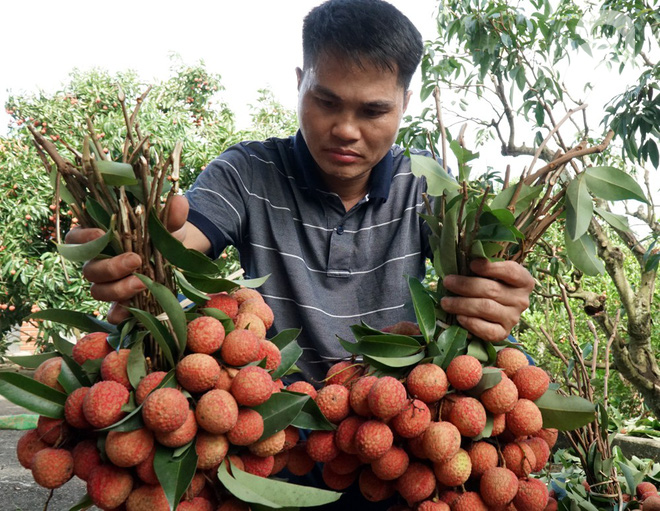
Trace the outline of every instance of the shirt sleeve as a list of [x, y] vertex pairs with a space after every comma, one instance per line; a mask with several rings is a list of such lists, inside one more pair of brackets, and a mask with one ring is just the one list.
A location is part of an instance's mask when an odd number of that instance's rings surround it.
[[227, 245], [239, 246], [247, 236], [247, 212], [253, 173], [250, 164], [250, 157], [244, 145], [238, 144], [230, 148], [212, 161], [198, 177], [186, 196], [190, 205], [189, 221], [199, 229], [211, 242], [212, 257], [218, 257]]

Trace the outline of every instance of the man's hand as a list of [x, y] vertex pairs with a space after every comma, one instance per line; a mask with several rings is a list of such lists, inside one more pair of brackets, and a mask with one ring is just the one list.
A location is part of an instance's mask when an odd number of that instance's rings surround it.
[[[127, 305], [131, 298], [146, 288], [144, 284], [132, 274], [140, 269], [142, 265], [141, 257], [137, 254], [132, 252], [127, 252], [111, 258], [94, 260], [86, 262], [83, 267], [83, 276], [92, 283], [90, 290], [93, 297], [98, 300], [113, 302], [108, 315], [108, 321], [117, 324], [131, 315], [121, 305]], [[196, 231], [208, 242], [194, 226], [186, 223], [189, 207], [187, 199], [182, 196], [172, 196], [167, 228], [175, 237], [189, 246], [188, 236], [194, 241], [198, 240], [192, 231]], [[98, 238], [105, 233], [100, 229], [92, 228], [76, 228], [68, 232], [65, 238], [65, 242], [71, 244], [82, 244]], [[200, 245], [192, 247], [207, 251], [210, 245], [206, 247]]]
[[456, 316], [459, 323], [465, 328], [482, 339], [493, 342], [500, 341], [506, 338], [513, 327], [517, 324], [522, 313], [529, 305], [529, 297], [534, 287], [534, 280], [528, 271], [518, 263], [510, 261], [498, 262], [489, 262], [484, 258], [471, 262], [471, 270], [477, 275], [468, 277], [455, 275], [446, 276], [443, 281], [444, 288], [459, 296], [443, 297], [441, 304], [445, 311]]

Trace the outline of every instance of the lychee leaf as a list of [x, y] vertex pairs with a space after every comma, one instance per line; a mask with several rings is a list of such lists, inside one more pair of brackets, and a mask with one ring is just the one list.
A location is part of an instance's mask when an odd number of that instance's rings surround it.
[[69, 511], [83, 511], [88, 509], [92, 506], [94, 505], [94, 504], [90, 496], [86, 493], [81, 499], [79, 502], [69, 509]]
[[[296, 417], [290, 424], [300, 429], [319, 430], [328, 430], [328, 431], [336, 429], [334, 425], [328, 421], [328, 420], [323, 414], [316, 403], [312, 398], [305, 401], [302, 409]], [[308, 395], [306, 394], [296, 393], [288, 391], [281, 391], [292, 394]]]
[[435, 342], [436, 343], [439, 354], [433, 358], [433, 363], [440, 366], [445, 370], [453, 358], [459, 355], [467, 353], [467, 330], [461, 327], [455, 325], [444, 330]]
[[576, 396], [564, 396], [548, 389], [535, 403], [542, 412], [544, 428], [553, 428], [563, 431], [569, 431], [577, 429], [590, 423], [595, 419], [595, 405], [582, 397]]
[[482, 371], [482, 377], [478, 384], [467, 392], [467, 394], [473, 397], [478, 397], [485, 391], [500, 383], [502, 379], [502, 369], [491, 367], [485, 367]]
[[426, 357], [423, 351], [414, 355], [399, 357], [382, 357], [370, 355], [369, 356], [365, 355], [365, 360], [374, 361], [388, 368], [399, 368], [408, 367], [416, 364]]
[[40, 415], [52, 418], [64, 418], [64, 405], [67, 395], [27, 376], [18, 373], [8, 372], [0, 372], [0, 394], [9, 401], [15, 404]]
[[103, 177], [103, 181], [108, 185], [113, 186], [120, 186], [135, 185], [139, 183], [139, 182], [134, 173], [133, 168], [130, 164], [105, 160], [97, 160], [94, 163]]
[[188, 282], [183, 274], [179, 270], [174, 269], [174, 274], [178, 285], [182, 293], [189, 299], [199, 305], [205, 304], [210, 298], [210, 296], [202, 291], [196, 289], [193, 285]]
[[337, 337], [339, 342], [342, 347], [348, 352], [352, 354], [356, 355], [360, 354], [359, 349], [359, 343], [352, 343], [338, 336]]
[[220, 321], [224, 328], [226, 335], [235, 329], [235, 325], [232, 319], [224, 312], [216, 308], [210, 307], [201, 309], [204, 315], [212, 317]]
[[273, 394], [266, 402], [260, 405], [253, 407], [262, 417], [264, 422], [264, 430], [260, 440], [267, 438], [284, 429], [292, 423], [299, 414], [307, 401], [312, 398], [306, 394], [293, 393], [285, 391], [281, 391]]
[[67, 260], [75, 262], [83, 262], [95, 259], [108, 245], [113, 237], [114, 221], [115, 217], [113, 216], [111, 227], [105, 234], [98, 238], [83, 244], [66, 244], [68, 243], [55, 244], [59, 253]]
[[476, 436], [471, 439], [475, 442], [490, 437], [492, 433], [494, 423], [493, 416], [489, 413], [487, 413], [487, 417], [486, 424], [483, 430]]
[[127, 376], [133, 388], [136, 388], [141, 379], [146, 375], [146, 362], [144, 354], [144, 343], [142, 339], [140, 339], [134, 343], [130, 350], [127, 363]]
[[270, 276], [270, 273], [262, 277], [250, 279], [239, 279], [232, 281], [235, 285], [246, 287], [253, 289], [257, 288], [263, 285]]
[[610, 201], [614, 201], [630, 199], [637, 200], [641, 202], [648, 203], [641, 186], [630, 175], [623, 171], [610, 166], [595, 166], [587, 169], [584, 173], [584, 179], [588, 188], [596, 197]]
[[433, 339], [435, 331], [435, 322], [436, 318], [435, 311], [435, 302], [421, 282], [417, 279], [409, 276], [407, 279], [418, 325], [423, 336], [427, 343]]
[[238, 284], [228, 279], [211, 277], [207, 275], [186, 271], [183, 272], [183, 273], [188, 282], [197, 289], [206, 293], [229, 292], [238, 287]]
[[276, 509], [291, 507], [314, 507], [337, 501], [343, 495], [337, 492], [290, 483], [283, 481], [256, 476], [240, 470], [232, 465], [230, 474], [224, 462], [218, 468], [218, 477], [230, 494], [243, 501], [254, 504], [259, 504]]
[[51, 358], [59, 356], [57, 352], [48, 352], [46, 353], [40, 353], [35, 355], [23, 356], [5, 356], [5, 358], [13, 363], [18, 365], [21, 367], [29, 369], [36, 369], [42, 363]]
[[71, 358], [69, 356], [63, 355], [60, 373], [57, 379], [68, 394], [80, 387], [90, 387], [92, 384], [86, 372]]
[[281, 331], [274, 337], [270, 341], [274, 344], [281, 350], [286, 346], [297, 339], [301, 332], [301, 329], [295, 329], [286, 329]]
[[26, 319], [38, 319], [51, 321], [78, 329], [84, 332], [95, 332], [100, 331], [109, 333], [113, 333], [118, 330], [115, 326], [103, 321], [98, 320], [94, 316], [80, 312], [60, 309], [47, 309], [29, 315]]
[[278, 379], [287, 374], [300, 358], [302, 356], [303, 352], [302, 348], [295, 342], [290, 342], [280, 349], [281, 359], [279, 367], [273, 371], [272, 375], [271, 375], [274, 380]]
[[386, 334], [384, 335], [365, 336], [359, 341], [356, 348], [358, 353], [375, 357], [395, 358], [400, 357], [405, 357], [417, 354], [422, 350], [422, 346], [416, 340], [409, 336], [394, 334]]
[[175, 366], [173, 351], [177, 349], [173, 338], [168, 330], [152, 315], [146, 312], [136, 308], [127, 307], [125, 308], [139, 320], [151, 333], [161, 349], [164, 356], [171, 367]]
[[172, 330], [171, 330], [177, 345], [178, 351], [172, 353], [177, 355], [183, 354], [187, 341], [187, 324], [184, 311], [179, 301], [172, 291], [162, 284], [153, 281], [149, 278], [140, 274], [135, 274], [147, 287], [154, 296], [163, 310], [167, 315]]
[[198, 459], [195, 447], [195, 442], [193, 441], [188, 448], [180, 455], [175, 457], [173, 449], [157, 444], [153, 465], [159, 482], [164, 490], [171, 510], [174, 510], [191, 482], [195, 473]]

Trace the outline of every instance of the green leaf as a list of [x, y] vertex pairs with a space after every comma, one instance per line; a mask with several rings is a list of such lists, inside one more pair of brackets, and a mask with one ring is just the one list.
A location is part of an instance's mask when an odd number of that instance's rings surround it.
[[153, 210], [149, 217], [149, 231], [155, 246], [171, 264], [186, 271], [205, 274], [215, 275], [219, 273], [220, 269], [211, 259], [204, 254], [196, 250], [186, 248], [181, 241], [177, 240], [165, 227], [159, 219]]
[[79, 312], [60, 309], [47, 309], [31, 314], [27, 319], [38, 319], [51, 321], [78, 329], [84, 332], [95, 332], [100, 331], [110, 333], [114, 333], [117, 331], [115, 326], [97, 319], [91, 315]]
[[129, 381], [134, 389], [136, 388], [141, 379], [147, 374], [146, 369], [146, 363], [144, 353], [144, 344], [142, 339], [141, 339], [134, 343], [130, 350], [127, 363], [127, 373]]
[[22, 374], [10, 372], [0, 372], [0, 394], [9, 401], [15, 404], [40, 415], [52, 418], [64, 418], [64, 405], [67, 396], [63, 393]]
[[452, 207], [448, 208], [443, 219], [443, 226], [440, 239], [440, 260], [441, 272], [440, 277], [451, 275], [458, 274], [457, 253], [458, 231], [457, 220], [458, 210], [461, 205], [457, 203]]
[[53, 352], [47, 352], [34, 355], [24, 356], [5, 356], [5, 358], [14, 363], [22, 367], [29, 369], [36, 369], [42, 363], [51, 358], [57, 357], [59, 353]]
[[388, 358], [405, 357], [418, 353], [423, 347], [413, 338], [408, 336], [395, 334], [388, 334], [386, 335], [375, 335], [363, 337], [358, 343], [358, 352], [365, 355]]
[[86, 493], [74, 506], [69, 509], [69, 511], [84, 511], [90, 509], [94, 504], [90, 496]]
[[98, 227], [106, 231], [110, 229], [111, 221], [111, 216], [100, 203], [93, 198], [89, 196], [85, 202], [87, 212], [96, 223]]
[[433, 338], [435, 331], [435, 304], [432, 298], [421, 282], [416, 278], [408, 276], [407, 279], [418, 325], [422, 334], [428, 343]]
[[306, 394], [302, 394], [283, 391], [272, 394], [266, 403], [253, 407], [262, 417], [264, 422], [264, 431], [260, 439], [263, 440], [284, 429], [292, 423], [302, 410], [306, 402], [311, 398]]
[[302, 355], [304, 350], [295, 342], [290, 342], [280, 349], [281, 357], [281, 362], [279, 367], [272, 372], [272, 379], [276, 380], [289, 373], [289, 372], [295, 365]]
[[[57, 333], [53, 332], [51, 335], [53, 345], [58, 352], [63, 355], [72, 356], [73, 348], [75, 344], [63, 338]], [[109, 333], [108, 338], [113, 334]]]
[[50, 174], [50, 181], [53, 192], [56, 190], [56, 180], [59, 176], [60, 183], [59, 190], [60, 199], [69, 204], [78, 204], [74, 197], [66, 187], [64, 180], [59, 175], [57, 169], [53, 169]]
[[565, 242], [567, 254], [570, 260], [575, 266], [588, 275], [596, 275], [604, 273], [605, 269], [602, 263], [596, 256], [596, 245], [587, 233], [577, 240], [573, 241], [568, 234], [568, 231], [565, 231]]
[[238, 283], [227, 279], [210, 277], [206, 275], [184, 271], [183, 274], [189, 283], [197, 289], [205, 293], [210, 293], [229, 292], [239, 287]]
[[299, 485], [277, 480], [260, 477], [242, 471], [232, 465], [230, 475], [225, 462], [218, 469], [218, 477], [229, 493], [242, 501], [266, 506], [270, 508], [297, 507], [308, 507], [319, 506], [337, 501], [341, 497], [341, 493]]
[[[533, 187], [523, 184], [515, 203], [515, 207], [513, 212], [516, 217], [523, 211], [527, 210], [531, 204], [540, 194], [543, 190], [543, 185], [540, 185]], [[491, 201], [490, 205], [493, 210], [507, 209], [514, 195], [517, 185], [513, 184], [503, 190]]]
[[427, 181], [427, 190], [429, 195], [434, 196], [440, 196], [447, 191], [449, 196], [453, 196], [460, 188], [459, 183], [444, 170], [444, 169], [435, 159], [425, 156], [413, 154], [410, 158], [411, 160], [411, 169], [413, 174], [418, 177], [424, 176]]
[[255, 289], [262, 286], [270, 276], [270, 273], [262, 277], [251, 279], [238, 279], [232, 282], [235, 284], [244, 287]]
[[102, 160], [97, 160], [94, 163], [101, 174], [105, 183], [110, 186], [118, 186], [135, 185], [139, 183], [135, 176], [132, 166], [125, 163]]
[[184, 353], [187, 341], [187, 323], [185, 315], [180, 303], [172, 291], [165, 286], [156, 282], [141, 274], [135, 274], [147, 287], [154, 296], [167, 315], [174, 335], [174, 339], [178, 347], [177, 356]]
[[382, 357], [370, 355], [364, 355], [365, 361], [370, 362], [374, 361], [383, 366], [389, 368], [399, 368], [408, 367], [417, 363], [425, 358], [425, 353], [422, 351], [414, 355], [399, 357]]
[[157, 444], [153, 465], [157, 478], [164, 490], [171, 509], [175, 509], [192, 480], [196, 470], [197, 461], [198, 457], [195, 448], [195, 443], [193, 440], [178, 457], [176, 454], [176, 450]]
[[69, 356], [63, 355], [60, 373], [57, 380], [62, 386], [68, 394], [81, 387], [91, 387], [92, 382], [85, 371], [71, 358]]
[[484, 367], [482, 373], [482, 377], [479, 383], [474, 387], [468, 391], [468, 394], [474, 397], [478, 397], [485, 391], [500, 383], [502, 379], [502, 370], [494, 367]]
[[83, 262], [95, 259], [108, 245], [112, 239], [114, 226], [115, 217], [113, 215], [110, 227], [103, 236], [83, 244], [69, 244], [65, 243], [59, 244], [55, 244], [59, 253], [68, 260], [75, 262]]
[[535, 402], [541, 411], [543, 416], [543, 428], [553, 428], [563, 431], [568, 431], [577, 429], [590, 423], [595, 419], [595, 405], [583, 398], [578, 396], [564, 396], [549, 390], [538, 399]]
[[[334, 425], [328, 421], [321, 411], [316, 403], [313, 399], [310, 399], [305, 402], [301, 411], [291, 423], [291, 425], [301, 429], [318, 430], [326, 430], [328, 431], [336, 429]], [[285, 391], [291, 394], [298, 394], [302, 396], [307, 394], [296, 393], [288, 391]]]
[[614, 228], [624, 232], [630, 232], [630, 228], [627, 217], [620, 215], [611, 213], [611, 212], [601, 208], [595, 207], [594, 211], [610, 225]]
[[487, 417], [486, 424], [483, 430], [476, 436], [471, 438], [474, 443], [475, 442], [491, 436], [494, 424], [493, 416], [489, 413], [487, 413]]
[[281, 350], [292, 342], [295, 341], [300, 334], [302, 329], [286, 329], [281, 331], [274, 337], [270, 341], [274, 344]]
[[585, 234], [587, 230], [593, 214], [593, 201], [587, 189], [585, 178], [583, 178], [584, 174], [581, 174], [572, 181], [568, 186], [566, 192], [566, 231], [568, 235], [572, 240], [576, 240]]
[[586, 185], [594, 196], [606, 200], [613, 201], [631, 199], [637, 200], [648, 204], [648, 202], [640, 185], [627, 173], [613, 167], [607, 166], [598, 166], [588, 168], [584, 173]]
[[172, 368], [175, 366], [175, 360], [173, 354], [177, 352], [178, 348], [168, 329], [152, 315], [139, 309], [127, 307], [127, 310], [133, 314], [138, 320], [143, 325], [149, 330], [160, 347], [164, 356], [167, 360]]
[[461, 327], [454, 325], [443, 331], [439, 337], [434, 343], [439, 354], [434, 357], [433, 363], [440, 366], [445, 370], [453, 358], [467, 351], [467, 331]]
[[191, 284], [187, 281], [185, 277], [181, 272], [174, 268], [174, 274], [178, 285], [182, 292], [186, 297], [194, 302], [199, 305], [203, 305], [210, 299], [209, 295], [197, 289]]
[[483, 242], [513, 242], [517, 241], [519, 232], [512, 227], [500, 224], [489, 224], [479, 228], [476, 234], [476, 239], [480, 240]]

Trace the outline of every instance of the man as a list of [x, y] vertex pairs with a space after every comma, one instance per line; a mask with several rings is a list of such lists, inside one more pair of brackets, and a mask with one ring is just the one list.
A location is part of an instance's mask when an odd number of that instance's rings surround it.
[[[305, 351], [299, 365], [308, 378], [320, 380], [333, 360], [347, 356], [335, 337], [350, 338], [350, 326], [363, 321], [378, 329], [415, 316], [408, 306], [409, 294], [404, 275], [423, 277], [428, 248], [428, 230], [417, 213], [422, 212], [425, 181], [411, 175], [410, 162], [400, 147], [392, 147], [411, 94], [407, 87], [423, 53], [422, 36], [402, 13], [382, 0], [330, 0], [309, 12], [303, 27], [303, 69], [297, 69], [300, 131], [292, 138], [242, 143], [229, 149], [209, 165], [186, 196], [173, 198], [169, 227], [185, 245], [217, 257], [228, 243], [237, 247], [248, 277], [271, 276], [260, 290], [275, 314], [275, 323], [270, 334], [286, 328], [303, 328], [298, 341]], [[472, 267], [476, 277], [448, 276], [443, 283], [456, 297], [444, 298], [442, 306], [470, 331], [486, 340], [503, 340], [527, 306], [534, 279], [517, 263], [476, 261]], [[141, 263], [136, 254], [124, 254], [111, 259], [87, 262], [83, 273], [92, 283], [92, 295], [98, 299], [123, 303], [145, 288], [132, 274]], [[70, 232], [67, 242], [80, 243], [100, 235], [97, 229]], [[108, 318], [116, 322], [128, 314], [115, 305]]]

